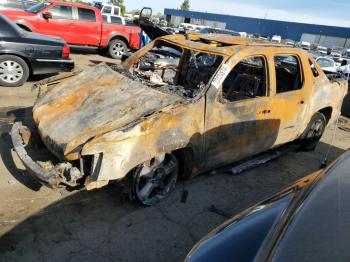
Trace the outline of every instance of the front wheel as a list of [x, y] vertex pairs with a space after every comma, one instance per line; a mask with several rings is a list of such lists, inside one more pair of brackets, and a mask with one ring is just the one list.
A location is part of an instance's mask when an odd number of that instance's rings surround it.
[[127, 52], [127, 46], [125, 42], [119, 39], [115, 39], [111, 41], [108, 47], [108, 52], [110, 56], [111, 57], [115, 59], [121, 59], [124, 53]]
[[132, 175], [131, 179], [132, 193], [133, 197], [143, 204], [147, 206], [151, 206], [157, 204], [161, 200], [167, 197], [174, 190], [175, 186], [178, 176], [179, 164], [177, 158], [172, 154], [166, 154], [159, 157], [153, 159], [135, 168], [131, 175]]
[[323, 134], [326, 127], [327, 122], [325, 116], [321, 113], [317, 112], [312, 118], [301, 138], [301, 146], [304, 151], [313, 151], [316, 147], [320, 140]]
[[27, 80], [29, 76], [29, 68], [26, 62], [21, 58], [17, 56], [11, 55], [1, 55], [0, 58], [0, 86], [15, 87], [20, 86], [24, 84]]

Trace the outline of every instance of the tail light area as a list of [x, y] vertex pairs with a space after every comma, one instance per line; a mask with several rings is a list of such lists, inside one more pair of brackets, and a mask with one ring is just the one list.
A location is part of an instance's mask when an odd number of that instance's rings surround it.
[[69, 46], [65, 43], [63, 48], [62, 57], [64, 59], [68, 59], [70, 55], [70, 50]]

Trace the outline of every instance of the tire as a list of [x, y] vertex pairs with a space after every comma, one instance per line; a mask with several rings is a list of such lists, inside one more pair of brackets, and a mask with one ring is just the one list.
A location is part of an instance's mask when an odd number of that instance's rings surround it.
[[127, 52], [128, 48], [126, 43], [122, 40], [118, 39], [113, 39], [109, 44], [108, 49], [108, 53], [111, 58], [117, 59], [121, 59], [124, 53]]
[[301, 149], [304, 151], [314, 151], [321, 138], [323, 134], [326, 127], [327, 122], [325, 117], [322, 113], [318, 112], [312, 117], [312, 118], [306, 129], [301, 137], [300, 141], [301, 143]]
[[132, 197], [142, 204], [146, 206], [151, 206], [157, 204], [161, 200], [167, 197], [174, 190], [178, 176], [179, 171], [178, 167], [179, 163], [176, 157], [172, 154], [166, 154], [161, 157], [155, 158], [148, 162], [148, 164], [145, 163], [136, 167], [133, 171], [131, 175], [131, 181], [130, 185], [131, 187]]
[[0, 55], [0, 86], [15, 87], [23, 85], [27, 80], [29, 76], [30, 71], [28, 66], [26, 62], [21, 58], [17, 56], [11, 55]]

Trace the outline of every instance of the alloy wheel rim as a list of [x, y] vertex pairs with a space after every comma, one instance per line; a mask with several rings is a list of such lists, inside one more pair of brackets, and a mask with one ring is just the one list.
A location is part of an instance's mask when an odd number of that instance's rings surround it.
[[163, 157], [163, 159], [157, 159], [154, 164], [150, 166], [144, 165], [140, 166], [139, 175], [136, 182], [136, 193], [139, 199], [143, 204], [147, 205], [151, 205], [156, 203], [160, 200], [168, 196], [171, 191], [175, 186], [177, 178], [178, 165], [177, 160], [173, 157]]
[[311, 127], [307, 137], [312, 140], [315, 141], [319, 139], [322, 135], [323, 131], [323, 124], [321, 120], [318, 120], [314, 122]]
[[122, 56], [125, 51], [125, 50], [124, 46], [120, 43], [115, 43], [117, 44], [114, 44], [112, 48], [113, 52], [116, 56]]
[[23, 77], [24, 73], [22, 66], [18, 63], [14, 61], [10, 60], [7, 60], [0, 63], [0, 79], [5, 82], [8, 83], [14, 83], [18, 81]]

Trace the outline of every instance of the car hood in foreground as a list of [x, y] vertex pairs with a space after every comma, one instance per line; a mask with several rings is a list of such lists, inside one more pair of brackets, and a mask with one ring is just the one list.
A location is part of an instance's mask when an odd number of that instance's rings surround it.
[[187, 257], [186, 261], [271, 261], [348, 261], [350, 256], [348, 245], [350, 241], [350, 150], [326, 169], [306, 177], [267, 200], [251, 208], [236, 216], [214, 230], [196, 244]]
[[118, 130], [135, 122], [141, 121], [143, 117], [147, 116], [181, 100], [179, 96], [158, 91], [135, 79], [135, 80], [113, 70], [105, 64], [100, 64], [73, 77], [66, 79], [56, 86], [37, 101], [33, 109], [33, 117], [41, 137], [46, 146], [57, 156], [62, 159], [66, 155], [92, 138], [114, 130]]

